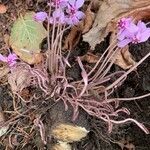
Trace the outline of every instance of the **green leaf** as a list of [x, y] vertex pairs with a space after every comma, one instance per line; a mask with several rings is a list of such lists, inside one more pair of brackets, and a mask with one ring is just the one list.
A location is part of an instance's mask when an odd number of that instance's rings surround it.
[[42, 23], [39, 23], [34, 20], [33, 17], [35, 13], [33, 12], [27, 12], [24, 17], [22, 16], [19, 17], [15, 22], [12, 28], [11, 32], [10, 41], [9, 40], [10, 45], [13, 49], [13, 50], [21, 59], [30, 64], [38, 63], [39, 62], [41, 58], [40, 49], [40, 45], [43, 39], [46, 37], [47, 33], [46, 29], [43, 27]]

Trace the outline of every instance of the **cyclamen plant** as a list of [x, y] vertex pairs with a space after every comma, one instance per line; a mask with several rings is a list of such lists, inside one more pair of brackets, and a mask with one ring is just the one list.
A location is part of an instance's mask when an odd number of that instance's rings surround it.
[[[118, 35], [118, 48], [112, 44], [107, 48], [90, 72], [86, 72], [86, 70], [79, 57], [77, 59], [79, 65], [81, 69], [81, 75], [83, 79], [79, 81], [72, 82], [68, 82], [66, 75], [66, 68], [69, 63], [68, 60], [63, 58], [62, 53], [62, 44], [63, 34], [70, 26], [78, 24], [80, 20], [84, 18], [84, 13], [79, 10], [82, 6], [85, 0], [51, 0], [51, 4], [49, 2], [50, 10], [53, 10], [50, 15], [44, 12], [39, 12], [35, 14], [34, 19], [39, 22], [47, 20], [48, 24], [48, 35], [47, 42], [48, 40], [47, 63], [48, 69], [51, 74], [52, 83], [54, 87], [54, 91], [52, 93], [53, 96], [57, 95], [56, 101], [63, 100], [65, 107], [66, 111], [68, 107], [66, 102], [69, 102], [73, 108], [74, 111], [73, 116], [73, 120], [75, 120], [79, 113], [79, 108], [81, 108], [85, 111], [90, 115], [95, 116], [100, 119], [108, 123], [108, 131], [111, 132], [113, 124], [120, 124], [131, 121], [138, 125], [144, 132], [148, 134], [149, 132], [144, 125], [131, 118], [120, 120], [115, 119], [119, 114], [120, 112], [125, 113], [129, 115], [129, 110], [125, 108], [118, 108], [119, 104], [119, 99], [109, 99], [109, 97], [113, 92], [115, 88], [120, 86], [126, 78], [129, 73], [131, 72], [149, 56], [150, 54], [146, 55], [143, 59], [130, 69], [129, 68], [128, 72], [122, 71], [118, 71], [113, 73], [109, 75], [108, 73], [114, 62], [109, 63], [118, 51], [119, 47], [123, 47], [130, 43], [138, 43], [146, 41], [149, 37], [149, 30], [143, 22], [139, 21], [137, 25], [133, 23], [132, 18], [123, 18], [119, 21], [118, 26], [119, 30]], [[102, 84], [108, 82], [118, 74], [118, 79], [109, 85], [104, 88], [104, 90], [98, 90], [103, 87]], [[91, 90], [95, 92], [99, 100], [95, 100], [90, 94], [88, 95], [87, 93], [91, 93]], [[52, 30], [49, 30], [49, 24], [52, 24]], [[57, 84], [60, 83], [61, 87]], [[48, 36], [51, 35], [51, 38]], [[140, 97], [136, 98], [139, 99]]]
[[119, 28], [118, 37], [118, 47], [123, 47], [129, 44], [129, 43], [133, 43], [135, 44], [147, 41], [150, 36], [150, 28], [146, 27], [146, 24], [144, 22], [140, 21], [139, 20], [137, 24], [135, 24], [133, 23], [132, 18], [122, 18], [118, 23], [118, 30]]
[[80, 12], [79, 9], [83, 6], [84, 2], [84, 0], [53, 0], [49, 5], [50, 7], [54, 7], [55, 9], [53, 13], [52, 12], [52, 16], [49, 17], [47, 13], [45, 12], [39, 12], [35, 14], [34, 19], [39, 22], [42, 22], [46, 20], [46, 19], [48, 20], [50, 24], [58, 23], [60, 24], [73, 25], [77, 25], [81, 19], [83, 19], [85, 15], [84, 14], [81, 10]]

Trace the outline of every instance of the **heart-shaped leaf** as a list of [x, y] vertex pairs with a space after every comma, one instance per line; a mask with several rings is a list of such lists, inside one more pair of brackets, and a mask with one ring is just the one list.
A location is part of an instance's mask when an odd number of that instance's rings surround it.
[[40, 44], [42, 41], [46, 36], [47, 35], [46, 30], [41, 23], [36, 22], [33, 18], [35, 13], [33, 12], [28, 12], [30, 13], [26, 13], [24, 17], [22, 16], [19, 17], [15, 22], [12, 28], [11, 33], [9, 44], [13, 49], [16, 54], [24, 61], [30, 64], [32, 64], [40, 62], [42, 58], [42, 56], [40, 53]]

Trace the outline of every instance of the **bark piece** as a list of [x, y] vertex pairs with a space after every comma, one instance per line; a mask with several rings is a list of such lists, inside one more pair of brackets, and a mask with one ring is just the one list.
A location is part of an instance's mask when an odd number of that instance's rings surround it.
[[52, 131], [52, 134], [56, 139], [61, 140], [65, 142], [71, 143], [72, 142], [80, 141], [82, 138], [86, 137], [88, 132], [85, 128], [78, 126], [71, 125], [67, 124], [59, 124], [61, 125], [57, 125]]
[[136, 63], [133, 58], [130, 52], [129, 51], [129, 46], [125, 46], [125, 47], [121, 49], [117, 52], [115, 56], [115, 60], [114, 64], [118, 65], [119, 66], [123, 69], [125, 70], [130, 68], [134, 66]]
[[83, 61], [87, 61], [89, 63], [96, 63], [99, 59], [99, 57], [98, 56], [93, 54], [89, 52], [83, 56], [82, 56], [79, 58]]

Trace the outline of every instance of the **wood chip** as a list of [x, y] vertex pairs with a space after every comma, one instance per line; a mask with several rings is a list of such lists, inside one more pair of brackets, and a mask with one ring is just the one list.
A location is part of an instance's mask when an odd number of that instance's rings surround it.
[[0, 4], [0, 14], [2, 14], [6, 13], [7, 9], [8, 9], [7, 6], [6, 6], [2, 4]]
[[89, 63], [96, 63], [99, 59], [99, 57], [98, 56], [93, 54], [89, 52], [83, 56], [82, 56], [79, 58], [83, 61], [85, 61]]

